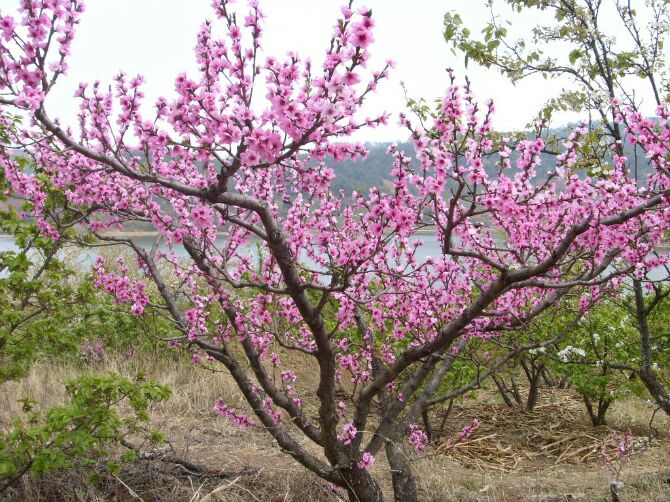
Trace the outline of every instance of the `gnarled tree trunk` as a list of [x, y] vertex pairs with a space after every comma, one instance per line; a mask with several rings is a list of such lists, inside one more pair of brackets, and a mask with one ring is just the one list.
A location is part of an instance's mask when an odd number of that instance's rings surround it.
[[385, 449], [388, 461], [391, 469], [394, 494], [394, 500], [397, 502], [415, 502], [418, 500], [416, 483], [411, 469], [411, 465], [407, 456], [403, 450], [402, 445], [399, 441], [387, 440], [385, 444]]
[[650, 331], [648, 321], [650, 310], [645, 304], [643, 291], [641, 282], [635, 279], [634, 283], [635, 305], [635, 314], [637, 319], [641, 345], [641, 366], [637, 373], [654, 400], [657, 404], [666, 414], [670, 415], [670, 397], [666, 389], [652, 368], [652, 351], [650, 339]]
[[601, 426], [606, 424], [606, 414], [609, 407], [613, 401], [603, 397], [599, 397], [597, 406], [597, 410], [594, 410], [593, 404], [586, 394], [582, 394], [583, 400], [587, 409], [591, 422], [594, 427]]
[[367, 470], [354, 467], [349, 469], [342, 469], [340, 472], [345, 481], [350, 502], [383, 502], [383, 494], [378, 484]]

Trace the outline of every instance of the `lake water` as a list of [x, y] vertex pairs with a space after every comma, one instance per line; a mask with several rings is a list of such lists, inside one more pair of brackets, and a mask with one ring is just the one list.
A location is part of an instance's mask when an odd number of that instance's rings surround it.
[[[437, 240], [434, 234], [430, 233], [426, 233], [412, 238], [412, 241], [422, 240], [422, 244], [417, 251], [417, 259], [420, 263], [425, 261], [428, 257], [437, 257], [441, 255], [441, 245]], [[96, 248], [92, 248], [82, 251], [76, 249], [77, 261], [84, 267], [90, 266], [94, 261], [98, 253]], [[147, 249], [151, 249], [155, 238], [151, 236], [137, 236], [132, 239], [140, 246]], [[16, 248], [12, 237], [0, 236], [0, 251], [15, 250]], [[664, 278], [664, 270], [659, 268], [650, 274], [652, 279], [657, 280]], [[188, 256], [184, 248], [180, 246], [177, 250], [180, 256]], [[219, 239], [223, 242], [223, 236]], [[664, 253], [669, 252], [665, 248]]]
[[[424, 261], [429, 257], [435, 257], [439, 256], [441, 247], [436, 238], [433, 234], [425, 234], [410, 240], [414, 241], [421, 240], [423, 244], [416, 255], [420, 262]], [[155, 239], [153, 236], [138, 236], [133, 238], [133, 242], [146, 249], [151, 249]], [[12, 238], [5, 236], [0, 236], [0, 251], [5, 251], [17, 249]], [[94, 257], [98, 254], [94, 247], [81, 253], [89, 257]], [[177, 255], [185, 257], [188, 255], [182, 246], [177, 248]], [[216, 241], [223, 243], [223, 236]], [[163, 245], [161, 249], [166, 249]]]
[[[436, 257], [440, 255], [441, 251], [441, 246], [433, 234], [427, 234], [410, 239], [414, 242], [420, 239], [423, 244], [418, 250], [416, 254], [418, 262], [423, 263], [428, 257]], [[96, 256], [100, 253], [98, 248], [81, 249], [71, 248], [72, 258], [80, 268], [88, 268], [94, 263]], [[147, 250], [151, 250], [155, 240], [154, 236], [141, 235], [133, 237], [133, 241], [139, 246]], [[0, 239], [0, 251], [14, 250], [17, 249], [11, 237], [6, 237], [2, 236]], [[185, 249], [181, 246], [176, 248], [178, 256], [183, 257], [187, 257], [188, 255]], [[247, 255], [253, 255], [255, 246], [252, 244], [247, 248], [248, 252]], [[223, 244], [225, 237], [218, 237], [217, 243]], [[311, 260], [307, 259], [308, 266], [314, 265]], [[166, 247], [162, 244], [161, 249], [166, 250]]]

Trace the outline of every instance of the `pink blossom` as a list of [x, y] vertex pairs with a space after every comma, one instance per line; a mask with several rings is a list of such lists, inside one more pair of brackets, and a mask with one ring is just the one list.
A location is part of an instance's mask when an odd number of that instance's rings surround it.
[[369, 469], [373, 466], [375, 459], [373, 455], [368, 452], [364, 452], [360, 460], [358, 461], [357, 466], [360, 469]]
[[462, 441], [472, 436], [480, 424], [479, 420], [475, 418], [471, 423], [467, 425], [460, 431], [459, 435], [459, 439]]
[[417, 452], [423, 452], [426, 450], [426, 446], [428, 442], [428, 437], [426, 433], [415, 423], [412, 424], [411, 423], [409, 429], [410, 433], [408, 439], [408, 440]]
[[350, 421], [349, 423], [345, 424], [341, 435], [338, 435], [338, 439], [346, 445], [350, 445], [356, 436], [358, 432], [356, 428]]
[[222, 398], [218, 398], [216, 402], [215, 408], [215, 412], [231, 421], [231, 422], [240, 427], [247, 428], [256, 426], [256, 423], [245, 415], [237, 410], [229, 406], [224, 402]]

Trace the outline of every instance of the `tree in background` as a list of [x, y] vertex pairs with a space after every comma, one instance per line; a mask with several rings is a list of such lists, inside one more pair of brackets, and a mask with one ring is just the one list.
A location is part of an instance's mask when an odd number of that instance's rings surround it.
[[[50, 364], [87, 355], [80, 349], [92, 344], [97, 348], [94, 359], [104, 356], [106, 346], [120, 349], [147, 344], [138, 339], [144, 320], [117, 309], [109, 297], [95, 290], [89, 277], [76, 270], [86, 258], [76, 254], [76, 243], [90, 241], [85, 234], [74, 229], [81, 220], [82, 210], [70, 210], [64, 193], [52, 185], [28, 150], [18, 151], [4, 150], [3, 155], [38, 179], [42, 190], [38, 199], [16, 195], [4, 171], [0, 171], [0, 230], [13, 238], [13, 249], [0, 251], [0, 386], [26, 375], [36, 360], [41, 359]], [[64, 383], [68, 396], [67, 403], [44, 410], [38, 410], [28, 396], [23, 399], [23, 415], [0, 421], [0, 497], [26, 473], [37, 474], [76, 466], [80, 468], [96, 466], [113, 445], [119, 446], [129, 436], [144, 433], [154, 442], [160, 440], [160, 434], [145, 427], [148, 404], [167, 399], [170, 390], [154, 382], [147, 382], [141, 377], [130, 379], [112, 373], [100, 376], [85, 374]], [[0, 121], [0, 142], [6, 145], [17, 130], [20, 119], [2, 114]], [[43, 205], [40, 218], [33, 218], [36, 202]], [[135, 450], [128, 446], [125, 458], [136, 456]], [[117, 467], [113, 460], [102, 462], [113, 470]], [[160, 334], [164, 337], [170, 328], [163, 323]], [[125, 403], [131, 412], [118, 410]], [[52, 229], [43, 235], [44, 228]]]
[[[239, 425], [265, 428], [285, 452], [318, 476], [347, 491], [351, 500], [381, 501], [382, 492], [370, 468], [384, 447], [396, 500], [416, 500], [416, 483], [402, 445], [407, 431], [415, 448], [422, 449], [426, 438], [415, 423], [425, 409], [444, 398], [438, 390], [469, 337], [495, 337], [502, 330], [530, 323], [570, 292], [579, 291], [582, 311], [599, 301], [600, 287], [639, 266], [652, 267], [657, 261], [651, 253], [670, 221], [667, 110], [659, 106], [660, 121], [647, 121], [623, 107], [616, 115], [649, 154], [655, 170], [642, 190], [627, 176], [628, 160], [618, 154], [608, 178], [576, 176], [586, 129], [577, 127], [563, 148], [556, 167], [546, 177], [536, 174], [544, 142], [540, 137], [521, 140], [513, 149], [504, 142], [496, 151], [500, 164], [492, 177], [483, 168], [483, 159], [492, 153], [494, 104], [478, 105], [467, 86], [459, 87], [454, 80], [436, 109], [419, 111], [420, 127], [404, 117], [420, 164], [413, 168], [407, 155], [392, 147], [394, 192], [355, 194], [348, 206], [331, 188], [334, 172], [323, 165], [324, 158], [355, 158], [366, 154], [363, 146], [340, 142], [356, 130], [385, 123], [387, 117], [365, 118], [360, 112], [366, 98], [386, 76], [390, 63], [379, 71], [367, 70], [374, 21], [371, 11], [344, 6], [322, 62], [305, 61], [292, 52], [283, 57], [262, 56], [262, 14], [255, 0], [236, 12], [226, 0], [214, 4], [217, 21], [203, 23], [195, 47], [198, 76], [178, 75], [173, 99], [159, 98], [152, 113], [143, 107], [142, 78], [119, 75], [112, 91], [99, 84], [79, 86], [80, 118], [76, 132], [49, 115], [45, 99], [66, 68], [69, 50], [83, 6], [76, 0], [23, 1], [17, 18], [3, 13], [0, 64], [0, 104], [27, 114], [30, 120], [0, 149], [3, 169], [14, 190], [31, 200], [39, 222], [46, 181], [63, 191], [70, 207], [80, 211], [83, 226], [103, 240], [131, 247], [145, 277], [128, 278], [124, 263], [96, 262], [94, 283], [140, 316], [150, 304], [148, 283], [159, 291], [162, 305], [182, 333], [169, 343], [187, 347], [222, 364], [232, 376], [254, 415], [232, 408], [223, 396], [216, 404], [217, 412]], [[112, 237], [104, 231], [138, 221], [153, 223], [168, 250], [145, 249], [130, 238]], [[417, 229], [431, 227], [442, 244], [442, 254], [423, 263], [417, 262]], [[46, 180], [26, 171], [11, 154], [13, 145], [31, 152]], [[297, 377], [303, 366], [319, 376], [313, 386]], [[59, 231], [44, 221], [42, 232], [55, 240]], [[187, 261], [178, 257], [180, 247], [188, 253]]]
[[[670, 31], [670, 7], [666, 0], [651, 0], [645, 3], [620, 0], [605, 2], [600, 0], [490, 0], [491, 17], [483, 30], [481, 39], [475, 38], [457, 13], [450, 12], [445, 15], [445, 40], [468, 61], [496, 70], [514, 83], [535, 75], [565, 81], [568, 86], [558, 96], [550, 97], [537, 118], [549, 121], [557, 111], [589, 111], [594, 120], [590, 131], [594, 136], [589, 143], [592, 160], [599, 164], [609, 159], [613, 140], [623, 140], [622, 131], [616, 120], [616, 111], [611, 102], [615, 99], [635, 108], [650, 101], [659, 105], [670, 96], [670, 83], [667, 64], [667, 48], [664, 44]], [[501, 12], [504, 5], [509, 6], [515, 18], [548, 16], [553, 19], [546, 24], [536, 24], [529, 33], [515, 39], [508, 33], [512, 24]], [[549, 138], [552, 143], [560, 142], [562, 138]], [[644, 88], [638, 87], [644, 83], [648, 85]]]
[[[636, 282], [632, 286], [633, 291], [626, 296], [622, 302], [629, 315], [623, 319], [625, 326], [637, 334], [635, 347], [637, 351], [635, 357], [619, 361], [618, 368], [633, 372], [633, 377], [638, 377], [644, 385], [651, 396], [655, 404], [670, 416], [670, 364], [670, 333], [668, 329], [668, 323], [670, 319], [670, 288], [666, 282], [654, 281], [648, 281], [646, 295]], [[665, 272], [670, 277], [666, 266]]]
[[[548, 132], [550, 121], [557, 111], [587, 111], [589, 115], [589, 132], [582, 148], [583, 159], [578, 167], [592, 177], [608, 179], [616, 156], [625, 156], [630, 164], [626, 176], [643, 185], [657, 154], [650, 152], [633, 137], [625, 137], [625, 129], [631, 125], [618, 120], [618, 102], [636, 117], [633, 127], [641, 131], [654, 121], [643, 119], [642, 108], [655, 104], [662, 120], [667, 121], [663, 108], [670, 98], [670, 76], [668, 72], [666, 41], [670, 32], [670, 3], [666, 0], [603, 2], [599, 0], [501, 0], [489, 2], [492, 17], [484, 28], [480, 39], [474, 38], [457, 13], [446, 13], [444, 37], [453, 49], [464, 54], [466, 63], [471, 60], [485, 67], [495, 69], [514, 83], [535, 75], [561, 79], [570, 85], [557, 96], [550, 98], [537, 117], [541, 128]], [[634, 313], [639, 329], [639, 364], [634, 369], [659, 407], [669, 414], [668, 388], [664, 382], [670, 375], [654, 366], [650, 338], [663, 337], [662, 333], [650, 334], [646, 318], [667, 294], [668, 269], [636, 268], [630, 279], [633, 289]], [[535, 25], [529, 38], [511, 39], [507, 29], [511, 24], [499, 15], [501, 5], [508, 5], [517, 16], [531, 16], [538, 13], [553, 17], [553, 23]], [[554, 134], [545, 138], [548, 145], [555, 145], [566, 139]], [[668, 258], [657, 254], [659, 267]]]
[[[54, 362], [59, 359], [76, 358], [80, 353], [80, 347], [91, 340], [110, 342], [131, 340], [129, 336], [120, 332], [122, 325], [134, 332], [135, 344], [139, 328], [138, 318], [114, 311], [112, 303], [93, 288], [90, 280], [75, 271], [76, 264], [69, 256], [74, 241], [87, 238], [74, 230], [81, 216], [81, 211], [70, 211], [65, 196], [46, 179], [28, 156], [4, 151], [15, 162], [41, 181], [43, 211], [39, 222], [29, 216], [34, 214], [34, 200], [15, 195], [3, 169], [0, 173], [0, 230], [13, 238], [14, 249], [0, 252], [0, 386], [24, 376], [39, 357]], [[65, 383], [69, 402], [43, 410], [36, 409], [29, 396], [22, 400], [24, 414], [0, 425], [0, 497], [28, 472], [35, 474], [72, 467], [84, 468], [97, 465], [114, 443], [117, 447], [131, 435], [145, 434], [153, 443], [161, 440], [160, 433], [148, 429], [144, 424], [148, 419], [147, 409], [149, 404], [167, 399], [170, 393], [167, 387], [140, 378], [134, 380], [112, 374], [100, 376], [85, 374]], [[18, 124], [17, 117], [3, 116], [0, 141], [6, 145]], [[41, 235], [46, 222], [57, 234]], [[102, 463], [114, 471], [118, 466], [112, 459]], [[136, 458], [136, 451], [129, 447], [124, 458]], [[119, 411], [121, 404], [126, 404], [131, 412]]]
[[[54, 354], [73, 347], [75, 341], [69, 336], [69, 330], [61, 328], [68, 324], [66, 320], [77, 304], [86, 303], [85, 294], [66, 278], [72, 273], [57, 255], [62, 248], [63, 238], [52, 239], [41, 234], [35, 221], [26, 221], [23, 216], [32, 209], [32, 203], [11, 197], [11, 186], [3, 171], [0, 175], [0, 227], [3, 232], [14, 237], [16, 249], [0, 252], [0, 345], [0, 382], [20, 377], [39, 354], [45, 352], [44, 347]], [[67, 232], [68, 217], [59, 205], [57, 192], [45, 189], [44, 211], [55, 216], [61, 224], [62, 232]], [[2, 116], [2, 143], [8, 141], [8, 131], [15, 127], [14, 119]], [[17, 159], [23, 169], [28, 167], [28, 159]]]

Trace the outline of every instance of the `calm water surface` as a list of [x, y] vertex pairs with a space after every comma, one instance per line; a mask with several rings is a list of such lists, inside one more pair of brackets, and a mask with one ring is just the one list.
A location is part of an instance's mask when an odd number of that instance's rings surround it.
[[[441, 246], [438, 242], [434, 234], [429, 233], [414, 237], [410, 240], [414, 241], [421, 240], [423, 244], [417, 251], [417, 258], [420, 263], [424, 262], [428, 257], [437, 257], [441, 255]], [[95, 258], [98, 254], [98, 248], [90, 248], [84, 251], [76, 250], [72, 251], [75, 256], [77, 261], [84, 267], [88, 267], [94, 262]], [[132, 239], [139, 245], [147, 249], [151, 249], [155, 239], [153, 236], [137, 236]], [[14, 250], [16, 247], [12, 238], [4, 236], [0, 236], [0, 251]], [[657, 280], [663, 278], [664, 274], [663, 269], [658, 269], [651, 272], [651, 278]], [[186, 252], [181, 246], [177, 249], [180, 256], [187, 256]], [[223, 242], [224, 236], [217, 241]], [[662, 252], [667, 253], [667, 248]], [[162, 245], [161, 249], [166, 249]], [[250, 249], [250, 253], [254, 252]]]
[[[440, 247], [435, 236], [431, 234], [427, 234], [413, 238], [412, 241], [422, 240], [423, 244], [417, 254], [418, 259], [422, 262], [429, 257], [435, 257], [440, 255]], [[153, 236], [139, 236], [133, 237], [133, 241], [143, 248], [151, 249], [155, 239]], [[4, 236], [0, 236], [0, 251], [14, 250], [17, 249], [12, 238]], [[82, 254], [93, 257], [98, 254], [95, 247], [82, 252]], [[185, 249], [181, 246], [177, 248], [178, 256], [187, 256]], [[220, 237], [216, 242], [223, 243], [224, 237]], [[165, 246], [162, 244], [161, 249], [166, 250]]]

